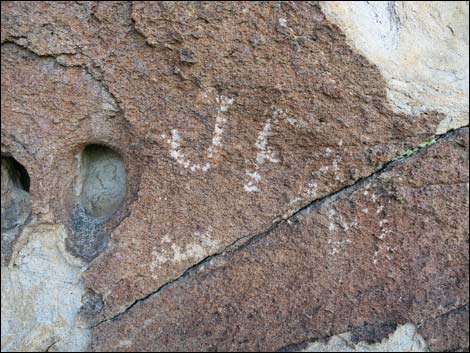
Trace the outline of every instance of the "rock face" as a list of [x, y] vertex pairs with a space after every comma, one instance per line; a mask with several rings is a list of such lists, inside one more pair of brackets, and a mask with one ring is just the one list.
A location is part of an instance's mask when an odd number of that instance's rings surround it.
[[439, 1], [429, 2], [379, 1], [353, 3], [344, 1], [321, 2], [322, 9], [328, 18], [341, 27], [347, 36], [350, 43], [375, 64], [379, 67], [387, 83], [387, 93], [394, 110], [414, 114], [425, 111], [435, 110], [446, 114], [446, 118], [439, 124], [437, 132], [442, 133], [451, 128], [457, 128], [468, 124], [469, 76], [469, 32], [468, 28], [469, 8], [468, 2], [460, 1], [449, 2]]
[[1, 251], [1, 261], [2, 265], [8, 263], [12, 254], [13, 245], [20, 232], [20, 228], [25, 222], [30, 213], [29, 185], [30, 181], [26, 171], [13, 157], [2, 157], [1, 160]]
[[468, 128], [468, 56], [468, 3], [406, 3], [279, 2], [2, 2], [2, 143], [2, 350], [166, 350], [333, 350], [337, 349], [374, 350], [447, 350], [468, 348]]
[[[266, 234], [255, 237], [239, 248], [216, 257], [178, 281], [134, 306], [117, 318], [100, 324], [94, 331], [93, 348], [99, 351], [120, 350], [154, 350], [271, 351], [312, 337], [323, 338], [368, 324], [373, 328], [357, 330], [356, 341], [382, 341], [381, 330], [374, 334], [373, 327], [382, 323], [400, 324], [409, 323], [417, 325], [433, 320], [468, 303], [468, 128], [442, 140], [405, 161], [396, 162], [370, 179], [321, 202], [317, 202]], [[461, 326], [469, 324], [459, 319]]]

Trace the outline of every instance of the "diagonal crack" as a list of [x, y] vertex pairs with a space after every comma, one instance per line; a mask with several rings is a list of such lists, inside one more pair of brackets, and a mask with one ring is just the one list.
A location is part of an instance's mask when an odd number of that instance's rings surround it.
[[449, 137], [470, 126], [466, 126], [451, 130], [443, 134], [437, 135], [431, 140], [420, 144], [410, 152], [406, 152], [385, 163], [379, 168], [369, 175], [357, 180], [352, 184], [344, 187], [334, 192], [315, 200], [293, 212], [289, 215], [278, 219], [266, 230], [258, 234], [242, 236], [227, 246], [221, 251], [208, 256], [185, 270], [181, 275], [165, 283], [155, 290], [143, 297], [136, 300], [125, 309], [112, 317], [102, 320], [89, 328], [93, 329], [106, 322], [118, 320], [135, 306], [158, 294], [166, 288], [186, 278], [199, 270], [203, 265], [208, 263], [217, 258], [221, 257], [230, 252], [242, 250], [249, 245], [269, 235], [276, 228], [285, 223], [296, 219], [301, 215], [305, 213], [309, 213], [326, 202], [331, 202], [338, 199], [340, 196], [351, 193], [391, 168], [400, 163], [411, 158], [417, 154], [440, 141]]
[[425, 324], [430, 321], [434, 321], [446, 316], [448, 316], [454, 313], [456, 313], [463, 310], [464, 309], [468, 310], [469, 304], [468, 302], [446, 312], [441, 314], [434, 317], [428, 318], [424, 320], [417, 325], [419, 329], [421, 327]]

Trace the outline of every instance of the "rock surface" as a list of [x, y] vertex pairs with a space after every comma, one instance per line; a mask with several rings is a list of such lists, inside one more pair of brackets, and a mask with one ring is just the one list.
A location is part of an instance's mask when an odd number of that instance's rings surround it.
[[28, 191], [29, 187], [29, 177], [24, 169], [13, 157], [2, 157], [1, 160], [1, 252], [1, 262], [2, 266], [10, 261], [14, 244], [19, 234], [21, 229], [30, 213], [30, 200]]
[[[449, 346], [450, 337], [443, 328], [461, 323], [437, 319], [468, 302], [468, 268], [466, 211], [468, 207], [468, 131], [447, 132], [468, 123], [468, 3], [438, 4], [396, 3], [350, 5], [340, 2], [2, 2], [2, 92], [2, 321], [19, 322], [2, 331], [2, 350], [49, 350], [119, 349], [278, 349], [299, 342], [351, 332], [386, 340], [399, 327], [414, 327], [436, 347]], [[52, 288], [55, 266], [64, 270], [59, 280], [72, 294], [56, 301], [57, 290], [35, 290], [21, 301], [28, 303], [42, 297], [42, 306], [59, 312], [68, 300], [67, 320], [48, 320], [40, 334], [25, 324], [42, 320], [37, 312], [22, 314], [16, 292], [9, 277], [24, 274], [21, 254], [32, 245], [33, 231], [35, 252], [45, 261], [41, 287]], [[29, 193], [3, 180], [8, 173], [3, 160], [11, 156], [26, 169], [30, 179]], [[25, 206], [21, 213], [3, 205], [13, 195]], [[405, 155], [408, 159], [382, 168], [395, 158]], [[435, 318], [435, 325], [420, 327], [421, 321]], [[28, 341], [26, 332], [34, 332], [35, 344]], [[15, 227], [3, 227], [9, 215]], [[427, 150], [414, 150], [428, 144], [435, 144]]]
[[[396, 162], [374, 177], [323, 202], [316, 203], [266, 234], [254, 238], [239, 248], [217, 257], [133, 307], [117, 318], [100, 324], [94, 331], [93, 348], [99, 351], [119, 350], [248, 351], [270, 351], [314, 337], [329, 337], [366, 324], [375, 325], [385, 322], [397, 324], [426, 322], [467, 304], [469, 287], [468, 248], [468, 129], [464, 129], [421, 151], [405, 161]], [[383, 337], [370, 335], [368, 330], [359, 330], [358, 341], [366, 339], [380, 342]], [[460, 320], [460, 326], [469, 325]]]
[[375, 343], [369, 344], [365, 342], [355, 342], [353, 334], [349, 333], [341, 334], [328, 339], [325, 343], [320, 340], [306, 345], [302, 352], [420, 352], [427, 351], [426, 344], [423, 338], [418, 334], [415, 326], [411, 324], [408, 324], [401, 326], [389, 337], [384, 339], [379, 343]]
[[387, 82], [387, 93], [395, 110], [412, 114], [434, 110], [446, 114], [446, 118], [438, 126], [437, 133], [442, 133], [449, 129], [468, 125], [469, 117], [469, 3], [465, 1], [422, 1], [363, 1], [355, 3], [344, 1], [321, 1], [321, 6], [327, 17], [342, 28], [350, 43], [368, 58], [372, 62], [379, 67]]
[[90, 337], [90, 333], [86, 326], [79, 325], [77, 315], [82, 305], [82, 298], [84, 291], [81, 275], [85, 268], [81, 263], [67, 253], [64, 247], [66, 234], [64, 227], [43, 225], [32, 227], [26, 227], [18, 244], [19, 251], [14, 256], [14, 262], [8, 267], [1, 267], [1, 319], [2, 351], [44, 351], [48, 350], [57, 351], [86, 351]]

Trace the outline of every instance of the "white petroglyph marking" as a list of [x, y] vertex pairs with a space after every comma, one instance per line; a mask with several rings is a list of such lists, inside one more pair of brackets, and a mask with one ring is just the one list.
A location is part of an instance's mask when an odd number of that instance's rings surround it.
[[246, 174], [250, 177], [250, 181], [246, 184], [244, 186], [245, 191], [250, 192], [254, 192], [259, 191], [256, 185], [258, 184], [261, 179], [261, 177], [259, 173], [257, 172], [252, 172], [246, 171]]
[[218, 96], [216, 99], [219, 104], [220, 104], [220, 109], [219, 107], [220, 112], [224, 112], [228, 111], [229, 107], [235, 102], [234, 98], [231, 98], [223, 96]]
[[214, 154], [218, 152], [218, 147], [222, 145], [221, 140], [222, 142], [222, 135], [224, 130], [222, 126], [226, 123], [226, 119], [222, 117], [218, 116], [216, 118], [216, 123], [214, 128], [214, 132], [212, 140], [212, 144], [209, 148], [208, 153], [208, 158], [213, 158]]
[[272, 120], [268, 119], [265, 124], [263, 130], [259, 134], [257, 140], [255, 144], [259, 151], [255, 161], [259, 167], [267, 161], [274, 163], [278, 163], [280, 161], [276, 157], [274, 152], [269, 148], [268, 143], [268, 137], [272, 136], [271, 129], [271, 121]]
[[[210, 226], [207, 231], [202, 233], [200, 232], [195, 232], [194, 236], [197, 240], [196, 242], [185, 245], [184, 248], [175, 244], [171, 244], [170, 249], [156, 249], [152, 251], [152, 256], [154, 257], [154, 261], [149, 265], [152, 273], [158, 270], [163, 265], [170, 263], [176, 263], [188, 260], [197, 261], [207, 256], [208, 255], [217, 251], [220, 245], [220, 241], [212, 238], [213, 229]], [[161, 239], [165, 243], [169, 243], [170, 235], [166, 235]]]
[[329, 211], [328, 218], [330, 221], [328, 228], [330, 229], [328, 230], [332, 232], [336, 229], [335, 218], [336, 213], [334, 209], [330, 209]]
[[278, 23], [279, 21], [279, 25], [283, 27], [287, 27], [287, 19], [285, 18], [279, 18]]
[[295, 204], [296, 203], [300, 201], [302, 201], [305, 199], [301, 197], [298, 197], [289, 201], [289, 205]]
[[331, 244], [332, 248], [330, 252], [330, 255], [334, 255], [340, 252], [344, 246], [351, 243], [352, 242], [350, 239], [338, 240], [333, 240], [329, 239], [327, 244]]
[[284, 118], [286, 117], [284, 112], [280, 109], [275, 109], [272, 114], [272, 118], [268, 118], [266, 121], [262, 131], [258, 135], [255, 145], [259, 152], [257, 154], [255, 162], [255, 170], [245, 172], [251, 177], [248, 183], [244, 185], [245, 191], [250, 192], [255, 192], [259, 191], [257, 186], [261, 179], [260, 175], [257, 171], [267, 162], [275, 163], [279, 163], [279, 159], [277, 157], [275, 152], [270, 149], [268, 142], [268, 138], [272, 136], [271, 128], [272, 130], [271, 122], [277, 123], [279, 118], [279, 117]]
[[[328, 229], [331, 233], [331, 238], [327, 241], [331, 246], [330, 255], [334, 255], [338, 253], [344, 249], [347, 245], [352, 243], [352, 240], [347, 238], [350, 226], [357, 226], [357, 219], [355, 219], [349, 224], [345, 221], [341, 214], [338, 214], [335, 209], [330, 209], [327, 216], [329, 221]], [[337, 233], [337, 224], [343, 229], [344, 233]]]
[[[216, 157], [216, 156], [220, 151], [222, 144], [223, 133], [226, 122], [226, 118], [222, 117], [223, 113], [227, 112], [229, 108], [235, 102], [234, 98], [230, 98], [223, 96], [219, 96], [215, 98], [219, 104], [218, 113], [215, 119], [214, 131], [213, 132], [212, 142], [207, 152], [207, 158], [210, 160]], [[212, 162], [208, 161], [204, 163], [194, 163], [180, 150], [181, 146], [181, 135], [177, 129], [171, 129], [171, 137], [166, 141], [170, 147], [170, 156], [180, 165], [186, 169], [190, 169], [193, 173], [198, 171], [207, 172], [212, 166]], [[160, 136], [164, 139], [166, 138], [166, 134], [162, 133]]]
[[312, 198], [316, 197], [317, 193], [318, 184], [315, 182], [309, 182], [308, 184], [308, 188], [306, 192], [306, 193], [308, 197]]

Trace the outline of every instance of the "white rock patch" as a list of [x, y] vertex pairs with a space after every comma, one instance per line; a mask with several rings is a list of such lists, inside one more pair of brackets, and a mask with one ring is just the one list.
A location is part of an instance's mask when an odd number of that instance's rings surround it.
[[425, 340], [417, 332], [417, 327], [410, 323], [399, 326], [394, 333], [387, 338], [384, 338], [380, 343], [370, 344], [363, 342], [359, 342], [355, 345], [352, 341], [352, 334], [348, 332], [339, 335], [333, 336], [325, 343], [317, 341], [309, 344], [302, 352], [427, 352], [428, 350]]
[[2, 267], [1, 274], [1, 352], [13, 350], [20, 351], [44, 351], [50, 347], [55, 351], [86, 351], [90, 338], [90, 333], [88, 329], [82, 328], [77, 324], [77, 315], [82, 304], [81, 299], [84, 292], [80, 276], [84, 269], [83, 263], [68, 254], [65, 249], [66, 232], [64, 226], [47, 225], [33, 227], [27, 227], [16, 245], [17, 253], [13, 255], [11, 263], [8, 267]]
[[357, 1], [353, 2], [339, 1], [322, 1], [321, 6], [328, 19], [337, 24], [345, 33], [352, 46], [380, 69], [387, 83], [388, 96], [395, 111], [410, 114], [418, 114], [425, 111], [437, 111], [446, 115], [438, 126], [436, 133], [441, 134], [449, 130], [467, 125], [469, 120], [469, 4], [465, 1], [432, 1], [425, 2], [413, 1], [409, 2], [399, 1]]

